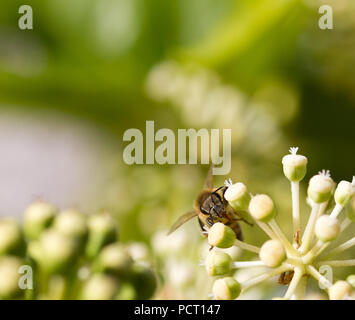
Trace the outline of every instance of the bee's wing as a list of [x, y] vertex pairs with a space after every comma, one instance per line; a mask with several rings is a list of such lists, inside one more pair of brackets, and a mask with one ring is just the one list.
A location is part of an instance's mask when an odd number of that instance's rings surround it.
[[214, 181], [213, 176], [213, 166], [214, 168], [213, 162], [210, 167], [204, 183], [203, 189], [212, 189], [214, 184], [213, 179]]
[[175, 231], [178, 228], [183, 224], [192, 218], [198, 216], [198, 211], [197, 213], [194, 209], [193, 211], [190, 211], [179, 217], [178, 219], [171, 228], [168, 233], [168, 235]]

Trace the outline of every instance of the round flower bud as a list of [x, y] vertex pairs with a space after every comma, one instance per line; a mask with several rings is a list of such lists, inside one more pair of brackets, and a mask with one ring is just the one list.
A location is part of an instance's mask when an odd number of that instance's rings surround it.
[[232, 208], [236, 210], [246, 211], [248, 208], [251, 197], [246, 187], [243, 183], [239, 182], [237, 183], [229, 186], [225, 192], [224, 194], [224, 198], [228, 201]]
[[315, 231], [316, 235], [321, 241], [326, 242], [334, 240], [339, 234], [340, 232], [340, 224], [338, 220], [329, 216], [330, 215], [323, 215], [317, 219], [315, 227]]
[[347, 181], [341, 181], [338, 185], [335, 191], [334, 198], [337, 204], [339, 204], [343, 206], [346, 206], [350, 200], [353, 194], [353, 184]]
[[314, 176], [310, 179], [308, 189], [308, 196], [315, 202], [319, 204], [327, 201], [331, 198], [335, 183], [334, 182], [329, 175], [321, 173], [319, 174]]
[[18, 297], [21, 293], [19, 286], [19, 281], [21, 274], [18, 272], [22, 264], [21, 260], [17, 258], [8, 256], [10, 257], [4, 257], [0, 258], [0, 299], [13, 299]]
[[102, 271], [106, 271], [121, 275], [127, 273], [133, 262], [132, 258], [128, 253], [126, 249], [121, 244], [117, 243], [113, 243], [104, 247], [100, 253], [99, 258], [99, 264]]
[[57, 231], [62, 234], [66, 236], [72, 237], [81, 242], [85, 239], [87, 232], [87, 228], [86, 219], [83, 214], [76, 210], [70, 209], [71, 210], [66, 210], [57, 215], [54, 221], [53, 227]]
[[354, 289], [355, 287], [355, 274], [348, 276], [346, 280]]
[[277, 240], [267, 240], [262, 246], [260, 250], [259, 255], [260, 259], [264, 262], [266, 266], [271, 267], [275, 267], [280, 265], [286, 258], [286, 253], [284, 248], [281, 242]]
[[76, 252], [76, 245], [74, 240], [59, 233], [54, 230], [49, 230], [42, 233], [39, 242], [39, 246], [32, 247], [32, 254], [37, 257], [39, 263], [45, 272], [54, 273], [62, 272], [66, 271], [73, 261], [74, 256]]
[[94, 215], [90, 216], [88, 220], [88, 229], [89, 231], [87, 244], [86, 249], [86, 253], [89, 258], [93, 258], [98, 254], [102, 247], [108, 244], [116, 241], [118, 237], [118, 233], [117, 229], [116, 222], [109, 213], [101, 213]]
[[52, 222], [54, 217], [57, 212], [57, 209], [51, 205], [45, 202], [38, 201], [38, 202], [33, 203], [25, 210], [24, 215], [24, 222], [23, 226], [25, 235], [29, 240], [33, 240], [38, 239], [42, 231], [48, 227]]
[[241, 291], [241, 287], [239, 283], [232, 277], [226, 277], [217, 280], [214, 282], [212, 290], [216, 300], [233, 300], [237, 298], [240, 295]]
[[214, 246], [220, 248], [228, 248], [234, 245], [236, 238], [235, 232], [229, 227], [223, 224], [224, 223], [217, 222], [219, 223], [216, 223], [209, 229], [208, 234], [208, 243], [212, 246]]
[[301, 181], [304, 177], [306, 173], [307, 169], [307, 163], [308, 161], [306, 157], [301, 155], [296, 154], [298, 148], [290, 148], [291, 154], [289, 154], [283, 157], [282, 161], [283, 167], [283, 171], [285, 175], [290, 181], [294, 182]]
[[270, 220], [274, 217], [276, 212], [273, 200], [268, 196], [263, 194], [261, 194], [253, 197], [252, 198], [249, 205], [249, 211], [251, 215], [254, 219], [259, 220], [264, 222], [268, 222]]
[[213, 276], [217, 276], [224, 275], [228, 274], [231, 270], [232, 266], [232, 260], [230, 256], [228, 254], [221, 251], [214, 250], [209, 252], [206, 258], [205, 264], [208, 275]]
[[336, 283], [331, 286], [328, 290], [329, 299], [332, 300], [341, 300], [346, 299], [350, 296], [352, 292], [352, 288], [350, 284], [348, 282], [344, 281], [337, 281]]
[[0, 255], [16, 254], [20, 255], [23, 251], [24, 247], [24, 242], [22, 234], [19, 226], [16, 221], [10, 219], [0, 220]]
[[88, 280], [85, 284], [82, 291], [82, 299], [87, 300], [112, 300], [114, 297], [118, 289], [118, 285], [116, 280], [114, 277], [104, 274], [93, 274]]

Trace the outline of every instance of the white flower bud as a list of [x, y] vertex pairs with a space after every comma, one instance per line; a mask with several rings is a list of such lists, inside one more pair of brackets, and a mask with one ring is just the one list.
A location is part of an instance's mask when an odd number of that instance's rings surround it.
[[113, 243], [103, 248], [100, 254], [99, 259], [100, 267], [103, 269], [100, 271], [108, 271], [119, 274], [123, 274], [128, 272], [130, 267], [133, 263], [133, 259], [130, 256], [125, 248], [121, 244], [117, 243]]
[[207, 273], [211, 276], [219, 276], [228, 274], [231, 270], [232, 266], [232, 261], [231, 257], [227, 254], [221, 251], [217, 251], [215, 250], [209, 252], [206, 258], [205, 263]]
[[330, 301], [331, 300], [341, 300], [346, 299], [350, 296], [352, 292], [352, 288], [350, 284], [348, 282], [344, 281], [338, 281], [330, 287], [328, 291]]
[[73, 260], [74, 256], [76, 252], [76, 245], [74, 240], [59, 233], [54, 230], [49, 230], [42, 233], [39, 242], [39, 246], [31, 248], [34, 252], [31, 253], [39, 259], [39, 263], [44, 270], [49, 273], [55, 273], [65, 271], [71, 264]]
[[338, 185], [335, 191], [334, 198], [337, 204], [339, 204], [343, 206], [346, 206], [350, 200], [353, 194], [353, 188], [354, 188], [353, 184], [347, 181], [341, 181]]
[[109, 300], [113, 299], [118, 289], [117, 280], [116, 282], [115, 278], [108, 275], [102, 274], [94, 274], [85, 284], [83, 288], [82, 295], [82, 299], [87, 300]]
[[281, 242], [277, 240], [267, 240], [262, 246], [260, 250], [259, 255], [260, 259], [264, 262], [266, 266], [273, 267], [279, 266], [286, 258], [286, 252]]
[[324, 242], [332, 241], [333, 240], [339, 235], [340, 231], [340, 225], [339, 221], [335, 218], [333, 218], [328, 215], [321, 215], [323, 216], [319, 217], [316, 223], [315, 228], [315, 232], [317, 237]]
[[128, 251], [133, 260], [138, 261], [144, 261], [149, 259], [149, 251], [147, 245], [143, 243], [135, 242], [134, 243], [130, 243], [127, 248]]
[[20, 228], [16, 221], [10, 219], [0, 220], [0, 255], [11, 254], [20, 254], [24, 246], [24, 243]]
[[54, 221], [54, 229], [64, 235], [82, 239], [87, 233], [87, 228], [85, 216], [77, 210], [70, 209], [63, 211], [58, 215], [57, 215]]
[[25, 210], [24, 215], [24, 232], [27, 239], [33, 240], [38, 239], [42, 231], [48, 227], [52, 222], [54, 217], [58, 210], [52, 205], [45, 202], [38, 201], [33, 203]]
[[17, 297], [21, 292], [18, 283], [20, 276], [21, 276], [18, 271], [22, 263], [20, 259], [13, 257], [2, 257], [0, 260], [0, 299], [12, 299]]
[[346, 280], [354, 289], [355, 287], [355, 274], [348, 276]]
[[243, 183], [239, 182], [237, 183], [229, 186], [225, 192], [224, 194], [224, 198], [228, 201], [232, 208], [236, 210], [237, 211], [239, 210], [246, 211], [248, 208], [251, 197], [246, 187]]
[[253, 218], [261, 221], [266, 222], [270, 220], [274, 217], [276, 212], [273, 200], [268, 196], [263, 194], [261, 194], [253, 197], [252, 198], [249, 205], [249, 211]]
[[301, 181], [304, 177], [306, 173], [307, 169], [307, 163], [308, 161], [306, 157], [301, 155], [296, 154], [298, 150], [298, 148], [291, 148], [290, 151], [291, 154], [289, 154], [283, 157], [282, 161], [283, 167], [283, 171], [285, 175], [290, 181], [294, 182]]
[[224, 223], [217, 222], [219, 223], [216, 223], [209, 229], [208, 234], [208, 243], [212, 246], [214, 246], [220, 248], [228, 248], [234, 245], [236, 238], [235, 232], [229, 227], [223, 224]]
[[335, 184], [331, 177], [330, 178], [329, 172], [323, 172], [316, 175], [314, 176], [310, 179], [308, 189], [308, 196], [315, 202], [319, 204], [327, 201], [331, 198], [334, 188]]
[[240, 295], [241, 291], [241, 287], [239, 283], [232, 277], [225, 277], [227, 278], [222, 278], [215, 281], [212, 290], [216, 300], [233, 300], [237, 298]]

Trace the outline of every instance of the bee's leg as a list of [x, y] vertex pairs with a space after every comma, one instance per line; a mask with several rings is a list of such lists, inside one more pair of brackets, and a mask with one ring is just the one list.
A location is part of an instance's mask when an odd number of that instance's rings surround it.
[[206, 220], [210, 227], [211, 226], [214, 224], [213, 217], [210, 215]]
[[205, 236], [207, 236], [207, 229], [203, 223], [200, 219], [198, 219], [199, 225], [202, 231], [202, 234]]
[[244, 218], [240, 217], [234, 219], [237, 221], [242, 221], [249, 225], [249, 226], [253, 226], [253, 223], [251, 223]]

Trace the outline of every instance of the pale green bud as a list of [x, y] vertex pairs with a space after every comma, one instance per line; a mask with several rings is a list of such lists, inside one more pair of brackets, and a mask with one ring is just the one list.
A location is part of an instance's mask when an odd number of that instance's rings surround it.
[[335, 191], [334, 198], [337, 204], [339, 204], [343, 206], [346, 206], [350, 200], [353, 194], [353, 190], [354, 186], [353, 184], [347, 181], [341, 181], [338, 185]]
[[53, 226], [54, 229], [65, 236], [72, 237], [77, 241], [79, 246], [82, 246], [84, 240], [87, 234], [87, 227], [86, 218], [83, 214], [76, 210], [71, 209], [63, 211], [58, 215], [57, 215], [54, 221]]
[[133, 262], [132, 258], [128, 253], [126, 248], [122, 244], [116, 243], [108, 245], [102, 249], [99, 255], [99, 266], [101, 269], [101, 271], [105, 271], [112, 272], [118, 274], [123, 274], [128, 272]]
[[352, 292], [352, 288], [350, 284], [348, 282], [344, 281], [337, 281], [336, 283], [331, 286], [328, 290], [329, 298], [331, 300], [341, 300], [346, 299], [351, 296]]
[[53, 206], [45, 202], [38, 201], [38, 202], [33, 203], [25, 210], [24, 215], [24, 223], [23, 225], [25, 236], [30, 240], [38, 239], [42, 231], [48, 227], [52, 222], [58, 210]]
[[306, 157], [301, 155], [296, 154], [298, 150], [298, 148], [291, 148], [290, 150], [291, 154], [289, 154], [283, 157], [282, 161], [283, 167], [283, 171], [285, 175], [290, 181], [295, 182], [301, 181], [304, 177], [306, 173], [307, 169], [307, 163], [308, 161]]
[[42, 233], [39, 242], [39, 246], [35, 246], [31, 248], [33, 256], [37, 256], [38, 262], [41, 266], [43, 270], [49, 273], [54, 273], [66, 271], [73, 261], [77, 248], [74, 240], [54, 230], [50, 229]]
[[22, 234], [20, 228], [18, 224], [15, 220], [9, 219], [0, 220], [0, 255], [7, 255], [11, 254], [20, 255], [23, 253], [24, 246], [24, 242]]
[[286, 258], [286, 252], [281, 242], [277, 240], [267, 240], [262, 246], [259, 253], [260, 260], [264, 262], [266, 266], [272, 267], [276, 267], [280, 265]]
[[219, 223], [216, 223], [209, 229], [208, 234], [208, 243], [212, 246], [214, 246], [220, 248], [228, 248], [234, 245], [236, 238], [235, 232], [229, 227], [223, 224], [224, 223], [217, 222]]
[[241, 291], [241, 287], [239, 283], [232, 277], [224, 277], [226, 278], [217, 279], [214, 283], [213, 288], [212, 290], [216, 300], [233, 300], [237, 298], [240, 295]]
[[315, 233], [318, 238], [319, 239], [324, 242], [332, 241], [333, 240], [339, 235], [340, 231], [340, 225], [339, 221], [335, 218], [333, 218], [328, 215], [323, 215], [317, 219], [315, 227]]
[[12, 299], [16, 298], [21, 294], [21, 290], [19, 287], [19, 281], [20, 277], [19, 270], [23, 262], [17, 258], [8, 256], [6, 257], [1, 257], [0, 260], [0, 299]]
[[87, 281], [84, 286], [82, 290], [81, 298], [85, 300], [110, 300], [114, 298], [118, 289], [117, 280], [112, 276], [104, 274], [93, 274]]
[[323, 172], [319, 174], [312, 177], [309, 182], [308, 191], [308, 195], [314, 202], [319, 204], [327, 201], [331, 198], [334, 188], [335, 184], [328, 172]]
[[354, 289], [355, 287], [355, 274], [351, 275], [349, 275], [346, 280]]
[[264, 222], [268, 222], [270, 220], [275, 216], [276, 212], [273, 200], [268, 196], [264, 194], [260, 194], [253, 197], [252, 198], [249, 205], [249, 211], [251, 215], [254, 219], [259, 220]]
[[207, 256], [205, 262], [206, 270], [209, 276], [218, 276], [225, 275], [229, 273], [230, 273], [232, 266], [232, 260], [230, 256], [228, 254], [221, 251], [213, 250], [215, 251], [210, 251]]
[[239, 182], [237, 183], [229, 186], [227, 189], [224, 194], [224, 198], [228, 201], [232, 208], [236, 210], [237, 211], [246, 211], [248, 208], [251, 197], [246, 187], [243, 183]]
[[98, 254], [102, 247], [110, 243], [115, 242], [118, 238], [118, 234], [116, 221], [112, 217], [111, 215], [105, 212], [106, 213], [102, 213], [90, 216], [88, 220], [88, 227], [89, 231], [87, 244], [86, 249], [86, 253], [89, 258], [93, 258]]

